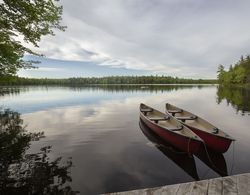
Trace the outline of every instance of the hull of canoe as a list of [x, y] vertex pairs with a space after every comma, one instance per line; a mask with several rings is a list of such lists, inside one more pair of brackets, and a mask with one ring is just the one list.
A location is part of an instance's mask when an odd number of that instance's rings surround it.
[[183, 124], [189, 128], [201, 138], [205, 142], [206, 146], [217, 152], [223, 153], [227, 151], [232, 141], [233, 140], [229, 139], [215, 135], [211, 133], [206, 132], [188, 125], [184, 123]]
[[177, 148], [185, 152], [193, 154], [193, 153], [197, 153], [202, 143], [201, 141], [195, 140], [191, 138], [185, 137], [187, 136], [180, 135], [176, 133], [169, 131], [163, 128], [162, 128], [149, 120], [141, 113], [140, 116], [144, 123], [153, 131], [159, 136], [163, 139], [169, 143], [173, 145]]

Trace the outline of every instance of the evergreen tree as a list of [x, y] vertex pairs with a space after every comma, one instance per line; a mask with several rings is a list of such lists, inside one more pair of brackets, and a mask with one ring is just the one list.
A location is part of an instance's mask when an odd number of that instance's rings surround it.
[[218, 73], [218, 77], [219, 83], [230, 84], [241, 84], [250, 83], [250, 56], [248, 55], [245, 59], [242, 55], [240, 59], [234, 66], [230, 65], [229, 70], [230, 71], [225, 71], [224, 67], [223, 65], [219, 65], [217, 73]]
[[217, 73], [217, 77], [219, 81], [219, 82], [223, 82], [224, 78], [225, 70], [224, 66], [220, 64], [218, 67]]

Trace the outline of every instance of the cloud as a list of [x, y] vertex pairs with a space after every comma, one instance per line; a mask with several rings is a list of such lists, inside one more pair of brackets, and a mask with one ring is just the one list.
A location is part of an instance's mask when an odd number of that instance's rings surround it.
[[34, 71], [38, 70], [41, 71], [50, 71], [48, 72], [53, 71], [58, 72], [59, 71], [63, 71], [63, 69], [62, 68], [58, 68], [44, 67], [40, 67], [37, 69], [31, 69]]
[[88, 60], [80, 61], [82, 60], [59, 60], [55, 59], [38, 57], [29, 55], [24, 56], [24, 60], [40, 61], [40, 63], [35, 65], [38, 67], [35, 69], [23, 69], [18, 72], [18, 75], [23, 77], [42, 78], [58, 78], [81, 77], [96, 77], [111, 76], [115, 76], [150, 75], [149, 71], [136, 70], [135, 68], [132, 69], [124, 68], [122, 61], [116, 60], [109, 60], [102, 62], [101, 57], [94, 59], [94, 57], [90, 60], [91, 57], [96, 55], [95, 53], [84, 50], [80, 52], [84, 53], [90, 56]]
[[57, 75], [64, 72], [67, 69], [62, 68], [46, 67], [36, 67], [38, 68], [30, 69], [22, 69], [18, 71], [18, 75], [22, 77], [41, 78], [58, 78], [58, 76]]
[[63, 24], [68, 26], [66, 32], [56, 32], [56, 37], [44, 37], [40, 45], [40, 51], [50, 58], [69, 60], [78, 60], [98, 62], [99, 64], [152, 71], [154, 73], [165, 73], [173, 76], [177, 76], [203, 78], [215, 77], [216, 71], [218, 64], [223, 64], [228, 65], [236, 61], [240, 56], [248, 53], [250, 48], [250, 26], [247, 25], [250, 18], [250, 13], [248, 9], [250, 2], [241, 0], [236, 3], [232, 0], [225, 1], [185, 0], [129, 0], [125, 1], [121, 0], [93, 0], [89, 1], [85, 0], [76, 0], [73, 2], [65, 0], [60, 1], [64, 7], [63, 20]]

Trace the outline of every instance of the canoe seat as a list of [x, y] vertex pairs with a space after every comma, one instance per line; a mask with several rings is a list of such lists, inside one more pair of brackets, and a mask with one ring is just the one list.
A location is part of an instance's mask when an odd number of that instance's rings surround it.
[[150, 117], [149, 119], [155, 122], [156, 123], [158, 123], [158, 121], [163, 121], [168, 120], [171, 118], [168, 116], [164, 116], [166, 117]]
[[183, 116], [185, 117], [176, 117], [177, 119], [182, 121], [185, 122], [187, 120], [193, 120], [197, 119], [197, 116], [185, 116], [187, 117]]
[[176, 113], [182, 113], [184, 111], [181, 109], [177, 110], [167, 110], [167, 112], [172, 114], [174, 117]]
[[183, 129], [183, 125], [179, 125], [181, 126], [177, 126], [176, 128], [170, 128], [167, 130], [174, 131], [179, 131]]
[[166, 110], [170, 113], [182, 113], [184, 111], [180, 109], [181, 110]]
[[143, 112], [144, 115], [147, 115], [148, 112], [152, 112], [154, 110], [151, 108], [141, 108], [140, 111]]

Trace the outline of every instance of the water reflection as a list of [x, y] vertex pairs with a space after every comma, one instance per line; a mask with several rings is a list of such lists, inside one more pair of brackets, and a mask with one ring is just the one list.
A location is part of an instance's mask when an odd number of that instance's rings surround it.
[[[163, 140], [158, 136], [149, 128], [145, 125], [143, 121], [140, 119], [139, 125], [143, 133], [161, 152], [175, 163], [194, 179], [199, 181], [199, 176], [198, 176], [195, 162], [194, 157], [194, 156], [186, 153], [179, 150], [173, 145], [170, 144]], [[198, 152], [199, 153], [193, 154], [197, 157], [205, 164], [211, 169], [221, 176], [227, 176], [228, 174], [227, 169], [227, 165], [224, 157], [223, 154], [214, 152], [214, 151], [209, 149], [202, 146]]]
[[13, 95], [18, 95], [20, 92], [20, 88], [18, 87], [0, 87], [0, 96]]
[[222, 153], [218, 153], [208, 148], [205, 148], [204, 146], [202, 147], [201, 147], [198, 153], [194, 155], [196, 156], [211, 169], [221, 176], [228, 176], [227, 166], [226, 161], [223, 154]]
[[69, 174], [69, 170], [72, 165], [70, 158], [66, 163], [62, 163], [61, 157], [52, 160], [48, 157], [51, 150], [50, 146], [42, 147], [39, 152], [30, 154], [26, 153], [30, 146], [32, 141], [37, 141], [45, 135], [41, 132], [35, 133], [30, 133], [26, 131], [19, 113], [8, 109], [0, 110], [0, 194], [60, 194], [58, 193], [77, 194], [71, 188], [69, 184], [71, 182], [71, 178]]
[[0, 96], [9, 95], [18, 95], [18, 94], [36, 90], [48, 91], [61, 89], [63, 90], [68, 89], [66, 90], [71, 90], [76, 92], [83, 91], [97, 91], [120, 92], [144, 92], [142, 91], [149, 92], [170, 91], [184, 89], [189, 89], [196, 88], [201, 89], [205, 87], [211, 87], [214, 85], [196, 84], [191, 84], [169, 85], [136, 85], [132, 84], [130, 85], [93, 85], [73, 86], [75, 85], [69, 86], [37, 86], [15, 86], [8, 87], [0, 86]]
[[217, 101], [219, 105], [225, 99], [228, 105], [230, 104], [233, 108], [235, 108], [237, 112], [241, 111], [241, 114], [244, 115], [245, 113], [250, 111], [250, 89], [232, 86], [218, 86], [217, 89]]
[[[218, 175], [237, 174], [249, 172], [249, 160], [245, 157], [250, 155], [249, 146], [250, 135], [249, 131], [250, 121], [248, 115], [243, 116], [236, 113], [232, 107], [226, 106], [225, 101], [217, 105], [216, 98], [217, 86], [206, 86], [200, 88], [195, 86], [165, 86], [162, 91], [159, 87], [152, 86], [153, 90], [139, 86], [131, 90], [124, 87], [120, 90], [118, 86], [113, 86], [106, 90], [101, 87], [50, 87], [44, 87], [23, 87], [19, 87], [20, 91], [16, 93], [5, 93], [0, 98], [0, 106], [17, 110], [26, 124], [29, 131], [35, 133], [37, 129], [42, 129], [45, 133], [46, 137], [36, 142], [32, 142], [28, 152], [34, 154], [41, 154], [40, 148], [48, 145], [53, 147], [53, 151], [47, 153], [50, 162], [59, 155], [64, 158], [72, 157], [73, 166], [69, 168], [72, 179], [70, 186], [74, 189], [79, 190], [81, 194], [96, 194], [152, 187], [193, 181], [198, 178], [203, 179], [218, 177]], [[184, 155], [179, 156], [165, 148], [160, 152], [158, 148], [154, 147], [142, 133], [138, 124], [140, 102], [150, 105], [159, 110], [164, 111], [166, 102], [171, 102], [197, 114], [223, 129], [229, 134], [236, 138], [235, 151], [232, 146], [224, 155], [208, 153], [212, 163], [203, 153], [198, 156], [188, 157]], [[233, 164], [233, 150], [237, 159]], [[183, 165], [182, 160], [187, 161], [187, 165]], [[26, 155], [21, 155], [21, 160]]]
[[197, 172], [196, 166], [194, 158], [192, 154], [188, 154], [184, 152], [177, 149], [177, 148], [170, 144], [165, 141], [161, 140], [153, 131], [146, 126], [144, 122], [140, 119], [139, 126], [145, 136], [153, 143], [154, 143], [155, 147], [158, 149], [166, 156], [175, 163], [188, 174], [193, 178], [196, 180], [200, 180], [199, 179]]
[[170, 85], [140, 85], [132, 84], [130, 85], [100, 85], [80, 86], [71, 86], [69, 87], [73, 90], [79, 91], [84, 89], [84, 90], [88, 89], [92, 91], [93, 90], [100, 90], [112, 92], [136, 92], [144, 91], [151, 92], [166, 91], [170, 91], [182, 89], [187, 89], [198, 88], [200, 89], [204, 87], [208, 87], [212, 85], [198, 84], [190, 84]]
[[74, 106], [82, 104], [88, 105], [89, 104], [96, 104], [100, 102], [105, 100], [126, 98], [130, 97], [139, 96], [143, 96], [153, 94], [162, 94], [167, 92], [172, 93], [176, 91], [195, 89], [200, 89], [204, 87], [208, 88], [213, 86], [203, 85], [169, 85], [157, 86], [148, 85], [150, 86], [130, 85], [99, 85], [95, 86], [30, 86], [8, 87], [0, 87], [0, 106], [5, 106], [14, 110], [18, 109], [19, 112], [23, 113], [27, 113], [54, 108], [69, 106]]

